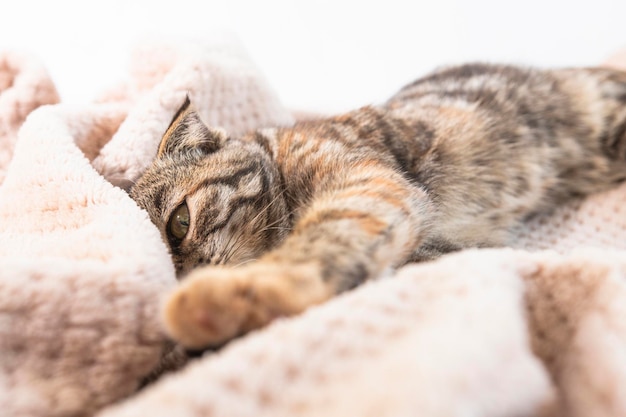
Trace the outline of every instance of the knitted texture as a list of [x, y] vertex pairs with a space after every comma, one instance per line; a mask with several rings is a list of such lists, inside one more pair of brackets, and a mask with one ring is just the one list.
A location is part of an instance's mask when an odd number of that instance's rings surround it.
[[[197, 360], [136, 392], [141, 380], [164, 365], [163, 356], [168, 350], [159, 318], [160, 298], [175, 285], [173, 268], [159, 234], [147, 217], [115, 184], [127, 187], [151, 161], [161, 135], [185, 95], [189, 94], [207, 122], [239, 133], [251, 127], [290, 123], [292, 119], [240, 49], [229, 43], [213, 45], [150, 45], [137, 49], [129, 83], [107, 90], [96, 103], [78, 108], [58, 105], [35, 110], [21, 128], [6, 179], [0, 187], [0, 388], [0, 411], [6, 416], [256, 416], [556, 416], [626, 416], [626, 324], [623, 319], [626, 312], [626, 185], [565, 205], [549, 215], [535, 217], [514, 234], [508, 249], [470, 250], [445, 257], [436, 262], [402, 268], [395, 275], [372, 282], [295, 317], [278, 321]], [[0, 104], [9, 86], [0, 84]], [[40, 103], [34, 94], [22, 101]], [[0, 107], [0, 113], [16, 110]]]
[[114, 110], [105, 108], [73, 109], [58, 105], [36, 110], [21, 129], [12, 164], [0, 192], [0, 324], [0, 371], [3, 388], [0, 392], [0, 407], [7, 416], [69, 416], [90, 415], [99, 408], [131, 393], [137, 388], [139, 380], [159, 362], [163, 349], [163, 337], [158, 324], [158, 302], [163, 291], [174, 286], [174, 274], [165, 246], [147, 218], [123, 191], [107, 182], [93, 169], [74, 141], [86, 141], [103, 124], [120, 123], [120, 114]]

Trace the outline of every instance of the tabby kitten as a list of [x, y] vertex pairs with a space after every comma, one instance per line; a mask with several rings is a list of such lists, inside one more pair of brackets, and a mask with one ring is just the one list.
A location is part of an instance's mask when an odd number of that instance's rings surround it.
[[165, 324], [172, 337], [190, 349], [220, 344], [282, 316], [292, 315], [411, 261], [427, 260], [461, 248], [505, 246], [509, 230], [534, 213], [551, 209], [571, 197], [602, 190], [626, 178], [626, 74], [606, 69], [539, 70], [506, 66], [475, 64], [441, 69], [407, 86], [381, 107], [366, 107], [335, 118], [297, 123], [294, 127], [261, 130], [237, 139], [205, 125], [187, 100], [163, 136], [155, 161], [134, 186], [130, 195], [146, 210], [168, 244], [175, 266], [184, 280], [165, 303]]

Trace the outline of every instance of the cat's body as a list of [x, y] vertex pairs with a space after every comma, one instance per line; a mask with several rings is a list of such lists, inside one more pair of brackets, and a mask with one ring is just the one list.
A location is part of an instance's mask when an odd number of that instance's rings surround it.
[[533, 213], [550, 209], [571, 197], [600, 191], [626, 178], [626, 75], [615, 71], [595, 69], [545, 71], [476, 64], [440, 70], [404, 88], [382, 107], [367, 107], [335, 118], [297, 123], [294, 127], [262, 130], [236, 140], [204, 126], [187, 102], [164, 136], [157, 159], [132, 190], [132, 196], [147, 211], [168, 242], [178, 271], [183, 274], [202, 264], [223, 265], [195, 268], [165, 305], [166, 323], [172, 336], [191, 349], [217, 344], [269, 322], [273, 317], [294, 314], [406, 262], [430, 259], [461, 248], [506, 245], [509, 231]]

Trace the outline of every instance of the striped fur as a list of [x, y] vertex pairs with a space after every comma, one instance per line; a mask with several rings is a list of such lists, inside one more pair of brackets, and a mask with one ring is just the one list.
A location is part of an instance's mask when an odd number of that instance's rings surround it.
[[441, 69], [407, 86], [381, 107], [367, 107], [330, 119], [302, 122], [292, 127], [261, 130], [236, 139], [204, 126], [188, 102], [184, 105], [163, 138], [158, 157], [131, 191], [133, 198], [146, 210], [168, 243], [179, 275], [187, 277], [165, 305], [165, 322], [171, 335], [190, 349], [216, 345], [265, 324], [277, 316], [290, 315], [410, 261], [428, 260], [462, 248], [506, 245], [509, 230], [536, 212], [550, 210], [567, 199], [602, 190], [626, 178], [626, 74], [602, 69], [539, 70], [496, 65], [474, 64]]

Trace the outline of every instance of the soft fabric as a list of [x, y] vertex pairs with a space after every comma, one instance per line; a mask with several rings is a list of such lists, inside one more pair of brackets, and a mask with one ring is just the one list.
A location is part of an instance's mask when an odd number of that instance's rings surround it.
[[[7, 152], [6, 177], [0, 188], [0, 411], [7, 416], [309, 416], [626, 416], [626, 243], [626, 185], [561, 207], [551, 214], [536, 217], [515, 233], [509, 248], [465, 251], [428, 264], [409, 266], [290, 319], [283, 319], [165, 375], [139, 391], [142, 381], [159, 373], [173, 355], [163, 331], [159, 312], [162, 297], [176, 285], [173, 268], [159, 233], [124, 191], [152, 160], [161, 134], [188, 93], [208, 123], [239, 133], [254, 127], [289, 124], [293, 120], [244, 52], [234, 43], [144, 45], [136, 51], [129, 82], [109, 89], [89, 106], [41, 105], [58, 101], [53, 85], [36, 60], [15, 61], [12, 54], [0, 52], [0, 149]], [[18, 81], [23, 74], [28, 84], [49, 86], [30, 90]]]
[[58, 103], [59, 97], [54, 84], [47, 74], [45, 69], [36, 57], [14, 51], [5, 51], [0, 53], [0, 184], [4, 180], [17, 138], [17, 132], [27, 115], [35, 109], [43, 105]]

